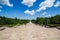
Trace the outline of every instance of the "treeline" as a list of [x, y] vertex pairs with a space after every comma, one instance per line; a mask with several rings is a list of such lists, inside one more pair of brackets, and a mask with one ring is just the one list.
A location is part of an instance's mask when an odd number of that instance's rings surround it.
[[0, 16], [0, 27], [3, 26], [7, 26], [12, 27], [16, 25], [20, 25], [25, 24], [29, 22], [29, 20], [23, 20], [15, 18], [8, 18], [4, 16]]
[[32, 20], [32, 22], [36, 24], [43, 25], [50, 27], [53, 27], [60, 26], [60, 15], [55, 15], [57, 16], [49, 17], [44, 17], [46, 18], [41, 17], [37, 17], [37, 19], [36, 20]]

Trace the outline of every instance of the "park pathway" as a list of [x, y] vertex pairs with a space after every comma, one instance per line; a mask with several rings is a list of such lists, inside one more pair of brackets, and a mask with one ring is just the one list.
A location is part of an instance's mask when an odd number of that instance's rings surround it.
[[47, 28], [37, 25], [34, 24], [30, 22], [31, 23], [29, 23], [25, 25], [18, 26], [15, 28], [6, 28], [5, 30], [1, 31], [0, 32], [0, 40], [60, 40], [60, 30], [59, 30], [55, 28]]

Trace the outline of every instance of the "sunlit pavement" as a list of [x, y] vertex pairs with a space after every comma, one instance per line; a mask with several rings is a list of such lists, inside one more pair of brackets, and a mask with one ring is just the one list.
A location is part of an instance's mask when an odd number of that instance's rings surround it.
[[59, 30], [55, 28], [45, 28], [34, 24], [30, 22], [28, 24], [16, 27], [17, 28], [6, 28], [5, 30], [1, 31], [0, 32], [0, 40], [60, 40], [60, 30]]

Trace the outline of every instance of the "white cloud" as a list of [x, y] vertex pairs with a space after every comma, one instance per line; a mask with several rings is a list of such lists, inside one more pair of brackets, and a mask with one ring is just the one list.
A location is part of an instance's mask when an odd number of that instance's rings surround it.
[[3, 8], [1, 5], [0, 8]]
[[42, 16], [44, 16], [48, 13], [46, 12], [44, 12], [43, 11]]
[[[46, 0], [44, 1], [39, 4], [39, 8], [37, 10], [33, 11], [26, 10], [25, 13], [28, 14], [32, 14], [32, 15], [36, 13], [37, 12], [39, 12], [43, 10], [47, 10], [46, 9], [51, 7], [55, 5], [54, 4], [55, 0]], [[22, 3], [28, 6], [32, 6], [30, 5], [29, 5], [31, 0], [28, 2], [28, 0], [24, 0]], [[45, 13], [41, 14], [43, 15], [47, 14]]]
[[0, 0], [0, 4], [5, 5], [12, 7], [13, 7], [13, 4], [10, 4], [9, 0]]
[[35, 11], [33, 9], [32, 11], [26, 10], [24, 13], [32, 15], [36, 14], [35, 13]]
[[1, 12], [2, 12], [1, 8], [0, 11]]
[[23, 4], [29, 7], [33, 6], [34, 2], [36, 2], [36, 0], [23, 0], [22, 3]]
[[51, 15], [49, 13], [47, 17], [51, 17]]
[[42, 17], [51, 17], [51, 14], [46, 13], [48, 12], [43, 12], [42, 15]]
[[55, 0], [45, 0], [44, 2], [40, 3], [39, 8], [35, 11], [39, 12], [43, 10], [47, 10], [45, 9], [52, 7], [54, 4]]
[[57, 1], [55, 5], [53, 6], [55, 7], [59, 7], [60, 5], [60, 1]]
[[46, 15], [42, 17], [51, 17], [51, 15], [49, 14]]

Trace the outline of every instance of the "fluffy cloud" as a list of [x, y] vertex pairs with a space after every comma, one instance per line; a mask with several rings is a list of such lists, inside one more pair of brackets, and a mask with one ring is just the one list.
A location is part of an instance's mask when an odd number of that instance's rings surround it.
[[3, 7], [1, 5], [0, 7], [0, 12], [2, 12], [1, 8]]
[[13, 4], [10, 4], [9, 0], [0, 0], [0, 4], [5, 5], [12, 7], [13, 7]]
[[51, 15], [46, 12], [43, 12], [42, 15], [42, 17], [51, 17]]
[[36, 0], [23, 0], [22, 3], [23, 4], [29, 7], [33, 6], [34, 2], [36, 2]]
[[50, 13], [49, 15], [48, 13], [47, 17], [51, 17]]
[[32, 11], [26, 10], [24, 13], [32, 15], [36, 14], [35, 13], [35, 11], [33, 9]]
[[43, 11], [42, 16], [44, 16], [48, 13], [46, 12], [44, 12]]
[[[32, 14], [32, 15], [35, 14], [36, 12], [39, 12], [43, 10], [46, 10], [46, 9], [51, 7], [54, 6], [54, 2], [55, 2], [55, 0], [46, 0], [42, 2], [39, 4], [39, 8], [37, 10], [34, 11], [33, 9], [32, 11], [27, 10], [25, 11], [26, 14]], [[22, 3], [26, 5], [29, 6], [29, 7], [33, 5], [34, 2], [35, 2], [35, 0], [34, 1], [33, 0], [23, 0]], [[42, 15], [45, 15], [46, 13], [43, 13]], [[30, 3], [32, 3], [30, 4]], [[32, 5], [31, 4], [32, 4]]]
[[57, 1], [55, 5], [53, 6], [55, 7], [59, 7], [60, 5], [60, 1]]
[[1, 12], [2, 12], [1, 8], [0, 11]]
[[1, 9], [3, 7], [1, 6], [0, 6]]
[[39, 12], [43, 10], [47, 10], [45, 9], [52, 7], [54, 4], [55, 0], [45, 0], [44, 2], [40, 3], [39, 8], [35, 11]]

